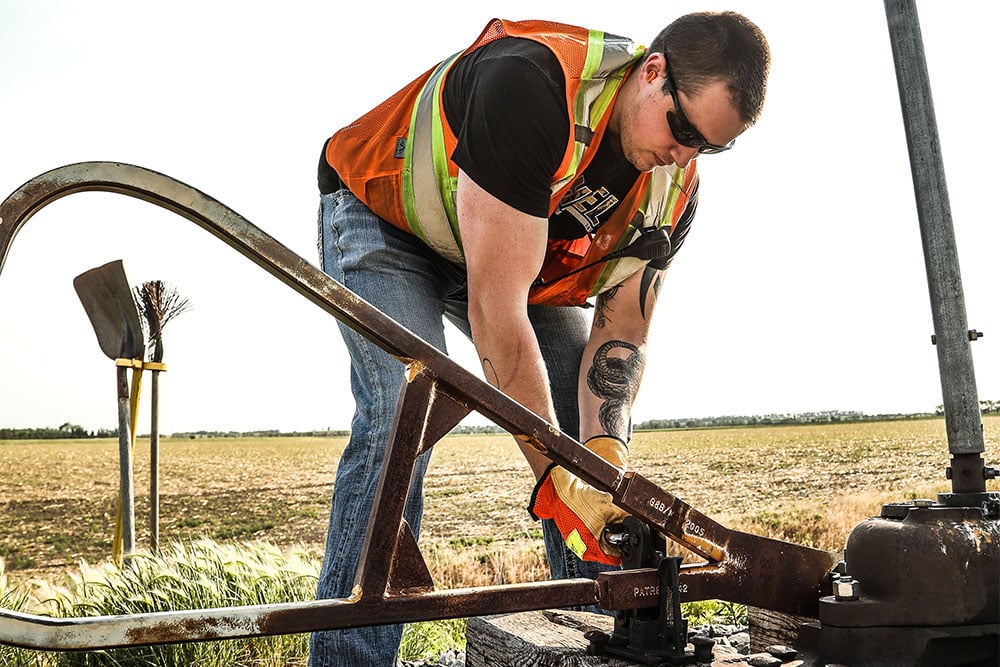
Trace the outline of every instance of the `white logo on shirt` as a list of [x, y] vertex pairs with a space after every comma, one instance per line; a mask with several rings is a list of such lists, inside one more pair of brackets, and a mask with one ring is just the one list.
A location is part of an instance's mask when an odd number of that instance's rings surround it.
[[599, 218], [618, 205], [619, 199], [603, 186], [593, 191], [581, 178], [571, 189], [559, 204], [554, 214], [567, 213], [579, 222], [589, 234], [605, 221]]

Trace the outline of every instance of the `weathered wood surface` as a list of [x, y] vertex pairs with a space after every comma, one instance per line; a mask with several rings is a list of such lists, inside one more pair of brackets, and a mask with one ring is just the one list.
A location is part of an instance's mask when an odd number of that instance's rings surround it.
[[604, 615], [572, 611], [549, 612], [536, 611], [475, 618], [470, 618], [467, 625], [466, 667], [586, 667], [600, 665], [607, 667], [630, 667], [630, 663], [622, 660], [586, 654], [588, 643], [584, 638], [585, 629], [593, 627], [610, 634], [613, 630], [613, 618]]
[[[474, 618], [468, 620], [467, 628], [466, 667], [635, 667], [635, 663], [609, 656], [587, 656], [588, 643], [584, 638], [584, 631], [593, 628], [612, 634], [614, 620], [608, 616], [584, 612], [562, 611], [536, 611]], [[748, 663], [728, 647], [716, 646], [713, 667], [747, 667]]]
[[797, 642], [800, 628], [803, 624], [816, 621], [808, 617], [780, 613], [753, 607], [748, 607], [748, 620], [751, 651], [764, 651], [768, 646], [777, 645], [794, 646]]

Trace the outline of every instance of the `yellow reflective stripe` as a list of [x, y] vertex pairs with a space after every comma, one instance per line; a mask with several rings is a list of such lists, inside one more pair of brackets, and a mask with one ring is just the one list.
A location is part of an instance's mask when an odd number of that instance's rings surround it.
[[[676, 169], [673, 174], [671, 182], [667, 192], [667, 200], [660, 212], [660, 219], [657, 223], [657, 226], [662, 226], [670, 222], [674, 208], [678, 205], [678, 200], [684, 191], [683, 187], [686, 174], [686, 169]], [[684, 204], [686, 207], [686, 200]]]
[[[588, 34], [588, 44], [583, 69], [580, 76], [581, 83], [573, 102], [573, 114], [570, 120], [575, 135], [575, 126], [583, 125], [592, 131], [596, 126], [596, 119], [600, 120], [600, 115], [590, 114], [590, 94], [595, 86], [592, 80], [594, 73], [598, 71], [604, 59], [604, 33], [600, 31], [590, 30]], [[574, 140], [573, 154], [566, 170], [551, 186], [551, 193], [556, 193], [570, 181], [575, 178], [587, 144], [578, 140]], [[603, 81], [596, 84], [603, 85]]]
[[406, 221], [412, 232], [422, 240], [424, 237], [414, 204], [413, 167], [413, 137], [417, 123], [417, 112], [420, 104], [416, 104], [411, 112], [410, 128], [407, 139], [407, 144], [404, 150], [404, 162], [401, 177], [402, 200]]
[[[574, 128], [580, 126], [586, 127], [592, 135], [608, 110], [625, 74], [624, 68], [643, 54], [645, 49], [634, 47], [631, 40], [607, 34], [601, 31], [589, 30], [588, 43], [583, 69], [580, 76], [581, 83], [573, 102], [573, 116], [570, 121]], [[551, 188], [553, 195], [577, 176], [580, 163], [588, 144], [576, 139], [571, 158], [566, 170], [556, 179]]]
[[439, 77], [434, 88], [434, 102], [432, 106], [433, 120], [432, 125], [433, 133], [432, 138], [433, 146], [434, 172], [444, 208], [454, 241], [458, 252], [462, 254], [461, 241], [461, 235], [459, 227], [456, 204], [457, 178], [453, 179], [449, 171], [449, 157], [446, 150], [443, 123], [441, 113], [441, 105], [436, 102], [440, 99], [440, 90], [443, 84], [444, 77]]
[[588, 35], [588, 47], [583, 70], [581, 75], [581, 79], [588, 80], [598, 71], [604, 58], [604, 51], [605, 45], [604, 38], [605, 34], [603, 31], [589, 30]]
[[[448, 213], [435, 171], [438, 151], [434, 142], [434, 135], [441, 132], [440, 119], [436, 118], [438, 94], [444, 73], [456, 59], [458, 54], [440, 64], [425, 84], [411, 115], [411, 125], [404, 156], [402, 175], [402, 189], [404, 212], [411, 231], [439, 253], [454, 261], [461, 260], [461, 255], [457, 241], [452, 235], [451, 227], [448, 223]], [[440, 153], [444, 153], [442, 136]]]
[[446, 63], [442, 62], [424, 85], [417, 102], [411, 112], [410, 127], [404, 152], [404, 162], [401, 177], [402, 197], [405, 217], [411, 231], [421, 239], [426, 241], [422, 228], [415, 201], [414, 175], [415, 171], [414, 163], [415, 157], [414, 148], [421, 133], [420, 128], [420, 122], [425, 115], [421, 114], [422, 106], [426, 104], [426, 92]]

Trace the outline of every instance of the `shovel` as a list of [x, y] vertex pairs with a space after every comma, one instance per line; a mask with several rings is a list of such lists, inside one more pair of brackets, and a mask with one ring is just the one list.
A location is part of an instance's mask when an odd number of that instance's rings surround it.
[[[74, 279], [74, 287], [91, 322], [101, 348], [105, 355], [116, 361], [119, 432], [120, 478], [120, 496], [119, 519], [114, 548], [114, 559], [119, 563], [122, 554], [132, 554], [135, 547], [135, 529], [132, 444], [136, 423], [137, 410], [132, 407], [137, 400], [145, 349], [143, 332], [135, 302], [121, 260], [117, 260], [85, 272]], [[129, 367], [134, 368], [132, 395], [130, 395], [127, 373]]]

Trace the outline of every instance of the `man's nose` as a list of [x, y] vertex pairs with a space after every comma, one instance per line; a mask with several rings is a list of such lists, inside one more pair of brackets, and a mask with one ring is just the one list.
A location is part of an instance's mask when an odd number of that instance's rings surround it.
[[677, 166], [682, 168], [686, 168], [689, 162], [698, 155], [698, 149], [684, 146], [678, 144], [672, 152], [672, 156]]

